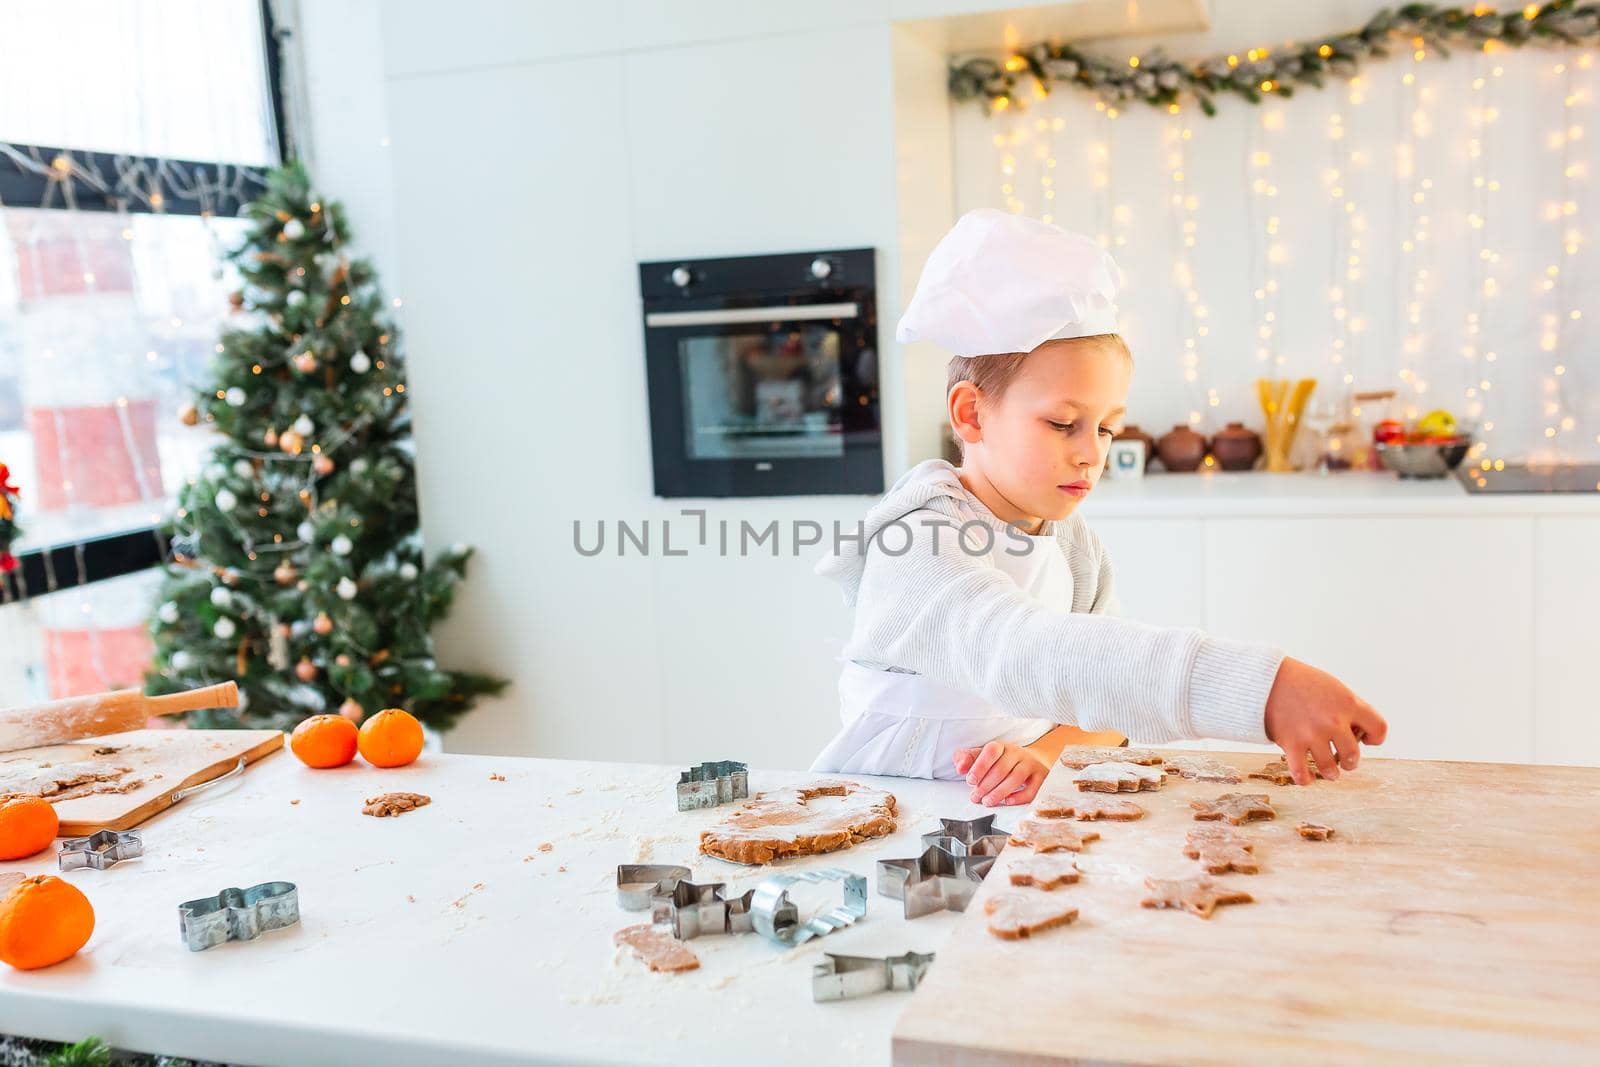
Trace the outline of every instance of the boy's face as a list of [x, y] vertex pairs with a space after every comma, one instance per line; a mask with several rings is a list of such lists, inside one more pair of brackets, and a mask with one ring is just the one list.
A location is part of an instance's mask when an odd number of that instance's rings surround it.
[[1130, 361], [1118, 347], [1102, 342], [1048, 341], [1028, 354], [1017, 374], [982, 421], [982, 463], [985, 476], [1015, 507], [1041, 519], [1058, 520], [1067, 517], [1096, 485], [1102, 473], [1112, 438], [1122, 427], [1131, 375]]

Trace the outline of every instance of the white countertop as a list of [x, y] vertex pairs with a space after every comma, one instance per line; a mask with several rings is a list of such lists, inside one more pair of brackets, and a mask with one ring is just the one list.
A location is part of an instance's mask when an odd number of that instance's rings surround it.
[[[889, 1063], [889, 1032], [907, 997], [903, 992], [817, 1005], [810, 998], [811, 967], [827, 951], [867, 956], [936, 951], [962, 916], [944, 912], [906, 923], [897, 903], [876, 894], [875, 860], [919, 854], [919, 835], [937, 826], [937, 818], [982, 815], [960, 782], [855, 778], [893, 791], [902, 811], [897, 833], [852, 849], [777, 866], [842, 866], [869, 878], [869, 914], [855, 927], [786, 951], [753, 934], [694, 939], [701, 969], [681, 975], [653, 974], [611, 942], [614, 931], [649, 918], [615, 904], [615, 866], [625, 862], [679, 863], [740, 893], [767, 871], [696, 855], [698, 832], [729, 809], [677, 813], [672, 792], [679, 769], [640, 765], [430, 754], [411, 767], [385, 772], [361, 764], [313, 772], [284, 750], [254, 765], [235, 783], [193, 797], [144, 825], [144, 859], [62, 875], [87, 893], [96, 910], [96, 931], [86, 948], [70, 961], [35, 973], [0, 967], [0, 1032], [63, 1040], [96, 1035], [117, 1047], [259, 1065], [497, 1063], [850, 1065]], [[179, 939], [178, 903], [272, 879], [297, 883], [302, 917], [297, 927], [194, 954]], [[395, 789], [427, 793], [434, 803], [396, 818], [362, 816], [363, 798]], [[751, 771], [751, 792], [814, 780], [807, 773]], [[0, 872], [56, 873], [53, 852], [0, 866]], [[1001, 826], [1013, 828], [1020, 809], [1002, 809]]]
[[1139, 517], [1344, 517], [1368, 515], [1415, 517], [1444, 516], [1450, 517], [1600, 515], [1600, 493], [1468, 494], [1454, 476], [1430, 480], [1402, 479], [1388, 472], [1347, 471], [1324, 474], [1313, 472], [1283, 473], [1206, 471], [1193, 473], [1151, 472], [1141, 479], [1104, 478], [1083, 505], [1082, 512], [1088, 520]]

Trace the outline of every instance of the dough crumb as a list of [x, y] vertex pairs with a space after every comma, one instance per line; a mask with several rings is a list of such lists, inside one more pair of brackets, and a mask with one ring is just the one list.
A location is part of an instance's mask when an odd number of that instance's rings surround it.
[[492, 781], [502, 782], [506, 781], [505, 775], [492, 772], [488, 778]]
[[291, 799], [290, 802], [291, 806], [299, 805], [300, 801], [297, 797], [296, 799]]
[[404, 792], [382, 794], [366, 799], [362, 812], [367, 815], [378, 817], [396, 816], [431, 803], [431, 797], [421, 794]]
[[553, 851], [553, 843], [547, 841], [542, 843], [538, 847], [538, 852], [547, 853]]

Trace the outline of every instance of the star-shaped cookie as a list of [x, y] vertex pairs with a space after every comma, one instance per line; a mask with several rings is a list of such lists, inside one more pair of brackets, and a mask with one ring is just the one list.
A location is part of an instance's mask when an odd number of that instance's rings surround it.
[[1198, 860], [1209, 874], [1220, 874], [1232, 871], [1248, 874], [1258, 873], [1259, 866], [1251, 843], [1225, 827], [1207, 826], [1194, 828], [1189, 832], [1184, 852], [1187, 857]]
[[1275, 818], [1276, 812], [1266, 795], [1227, 793], [1219, 796], [1213, 801], [1192, 800], [1191, 806], [1194, 810], [1194, 819], [1204, 821], [1225, 819], [1234, 826], [1249, 820]]
[[1069, 768], [1079, 769], [1098, 763], [1119, 762], [1139, 765], [1158, 766], [1163, 763], [1163, 755], [1150, 750], [1125, 747], [1069, 746], [1064, 748], [1058, 762]]
[[1009, 872], [1009, 878], [1012, 885], [1021, 886], [1031, 886], [1045, 890], [1051, 890], [1078, 881], [1080, 875], [1074, 855], [1051, 853], [1031, 857], [1014, 863]]
[[1203, 918], [1209, 918], [1218, 906], [1253, 902], [1253, 897], [1248, 893], [1221, 888], [1208, 877], [1200, 876], [1195, 878], [1172, 880], [1146, 878], [1145, 884], [1151, 895], [1140, 902], [1146, 908], [1181, 908]]
[[1080, 821], [1110, 820], [1121, 821], [1137, 820], [1145, 815], [1145, 809], [1136, 803], [1118, 798], [1095, 795], [1076, 797], [1051, 798], [1038, 803], [1033, 814], [1038, 817], [1063, 819], [1075, 817]]
[[1164, 772], [1158, 767], [1116, 762], [1109, 762], [1090, 765], [1074, 772], [1071, 779], [1080, 791], [1112, 792], [1125, 791], [1134, 792], [1146, 789], [1158, 789], [1167, 781]]
[[1012, 844], [1026, 845], [1041, 853], [1060, 851], [1081, 852], [1089, 842], [1099, 839], [1099, 833], [1091, 830], [1079, 830], [1063, 822], [1028, 819], [1022, 821], [1010, 840]]
[[1030, 937], [1042, 931], [1071, 923], [1078, 916], [1078, 908], [1063, 905], [1057, 896], [1039, 893], [1012, 892], [999, 894], [986, 900], [987, 929], [994, 936], [1010, 940]]

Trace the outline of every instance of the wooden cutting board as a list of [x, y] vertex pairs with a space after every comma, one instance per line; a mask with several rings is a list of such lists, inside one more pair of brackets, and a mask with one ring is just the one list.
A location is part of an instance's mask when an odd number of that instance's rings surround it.
[[[1173, 779], [1161, 791], [1122, 795], [1149, 810], [1141, 821], [1076, 823], [1103, 835], [1080, 855], [1081, 881], [1054, 892], [1081, 909], [1077, 923], [1021, 941], [1000, 941], [985, 930], [984, 902], [1011, 888], [1007, 871], [1030, 850], [1008, 845], [893, 1032], [894, 1064], [951, 1067], [1065, 1064], [1211, 1065], [1504, 1063], [1595, 1064], [1600, 1040], [1600, 769], [1373, 760], [1340, 782], [1280, 788], [1261, 781], [1222, 785]], [[1252, 893], [1256, 903], [1219, 908], [1208, 921], [1181, 911], [1142, 909], [1143, 878], [1195, 874], [1199, 865], [1180, 854], [1193, 820], [1188, 801], [1231, 791], [1270, 794], [1279, 816], [1237, 828], [1255, 844], [1261, 873], [1216, 875], [1218, 882]], [[1319, 821], [1337, 829], [1330, 842], [1303, 841], [1293, 829], [1299, 821]], [[1075, 795], [1070, 770], [1057, 766], [1039, 796]], [[1260, 768], [1264, 755], [1215, 753], [1243, 771]], [[1012, 829], [1022, 813], [1000, 822]]]
[[284, 737], [282, 731], [206, 730], [133, 730], [69, 743], [0, 754], [0, 793], [4, 793], [6, 780], [49, 764], [52, 771], [80, 766], [111, 774], [127, 768], [107, 785], [139, 784], [125, 792], [103, 792], [52, 801], [61, 822], [60, 837], [84, 836], [101, 829], [129, 830], [172, 805], [173, 792], [214, 779], [234, 769], [241, 756], [251, 763], [283, 747]]

